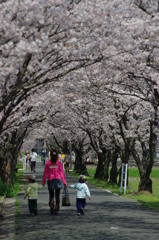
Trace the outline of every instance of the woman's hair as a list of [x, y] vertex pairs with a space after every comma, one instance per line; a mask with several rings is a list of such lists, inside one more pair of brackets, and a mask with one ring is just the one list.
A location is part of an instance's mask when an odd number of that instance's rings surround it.
[[55, 149], [50, 149], [50, 154], [51, 162], [55, 163], [58, 159], [58, 151]]

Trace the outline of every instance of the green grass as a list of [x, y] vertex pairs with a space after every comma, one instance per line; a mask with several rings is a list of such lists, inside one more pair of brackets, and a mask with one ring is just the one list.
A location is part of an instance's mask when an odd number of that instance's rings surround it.
[[152, 209], [159, 211], [159, 198], [158, 198], [152, 194], [148, 192], [144, 192], [146, 191], [142, 192], [134, 192], [130, 194], [129, 194], [122, 196], [128, 198], [133, 199], [139, 202], [144, 206], [147, 208]]
[[[122, 194], [122, 197], [130, 198], [135, 200], [139, 202], [143, 205], [148, 208], [158, 210], [159, 212], [159, 167], [154, 167], [152, 170], [150, 177], [152, 181], [152, 188], [153, 194], [152, 194], [148, 192], [138, 192], [138, 189], [140, 178], [138, 169], [135, 167], [131, 167], [133, 168], [129, 168], [129, 172], [128, 174], [129, 178], [129, 182], [128, 184], [130, 189], [127, 189], [126, 194], [127, 195]], [[121, 195], [119, 186], [115, 184], [110, 184], [105, 182], [98, 179], [94, 179], [95, 169], [96, 168], [90, 167], [88, 165], [87, 170], [90, 176], [88, 177], [87, 175], [87, 182], [89, 182], [94, 185], [101, 188], [109, 190], [114, 193]], [[80, 174], [77, 174], [73, 171], [69, 173], [78, 179], [79, 175]], [[109, 173], [110, 175], [110, 170]]]
[[[99, 179], [94, 179], [94, 175], [92, 171], [91, 169], [91, 171], [88, 168], [88, 172], [90, 175], [90, 171], [92, 174], [91, 175], [86, 177], [88, 183], [89, 181], [91, 184], [96, 186], [100, 188], [106, 189], [113, 192], [113, 193], [120, 194], [120, 187], [116, 184], [111, 184], [103, 181]], [[78, 179], [79, 178], [79, 174], [75, 173], [74, 171], [70, 171], [69, 173], [72, 177], [73, 176]], [[127, 192], [130, 192], [128, 189]], [[94, 172], [95, 174], [95, 171]]]
[[[129, 168], [129, 172], [128, 173], [129, 177], [138, 178], [140, 177], [139, 172], [139, 170], [135, 167], [131, 167], [133, 168]], [[150, 173], [150, 178], [159, 178], [159, 168], [158, 167], [154, 167], [152, 170], [151, 175]]]
[[[17, 194], [21, 189], [20, 184], [21, 186], [24, 182], [24, 178], [23, 173], [22, 171], [17, 171], [19, 172], [14, 172], [13, 175], [13, 180], [14, 186], [13, 188], [9, 186], [8, 185], [3, 183], [1, 179], [0, 180], [0, 196], [11, 197], [15, 197]], [[21, 167], [21, 163], [18, 163], [16, 167]]]

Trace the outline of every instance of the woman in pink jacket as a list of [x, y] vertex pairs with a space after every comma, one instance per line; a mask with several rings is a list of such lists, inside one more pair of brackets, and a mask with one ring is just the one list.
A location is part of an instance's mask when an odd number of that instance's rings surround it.
[[[58, 154], [57, 150], [53, 149], [51, 149], [50, 152], [50, 160], [47, 161], [45, 165], [43, 176], [43, 181], [42, 183], [44, 187], [45, 185], [46, 179], [48, 179], [49, 201], [50, 210], [51, 214], [53, 214], [58, 215], [60, 200], [60, 189], [64, 188], [63, 187], [62, 183], [67, 186], [65, 175], [62, 164], [58, 159]], [[56, 202], [54, 210], [54, 195], [55, 197]]]

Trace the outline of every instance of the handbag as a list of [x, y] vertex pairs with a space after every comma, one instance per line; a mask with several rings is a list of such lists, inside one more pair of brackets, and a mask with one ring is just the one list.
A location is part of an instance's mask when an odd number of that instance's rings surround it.
[[62, 200], [62, 206], [70, 206], [71, 205], [70, 202], [69, 193], [67, 187], [64, 187], [63, 191]]

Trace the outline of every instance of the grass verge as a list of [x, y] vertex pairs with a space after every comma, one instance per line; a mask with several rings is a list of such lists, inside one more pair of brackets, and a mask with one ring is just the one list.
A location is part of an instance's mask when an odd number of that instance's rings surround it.
[[[93, 175], [91, 170], [91, 175], [86, 177], [87, 181], [88, 182], [95, 186], [99, 187], [100, 188], [106, 189], [114, 193], [121, 195], [120, 191], [120, 187], [116, 184], [111, 184], [107, 182], [103, 181], [99, 179], [94, 179], [94, 175]], [[74, 171], [70, 171], [69, 173], [72, 177], [73, 176], [78, 179], [79, 178], [79, 174], [75, 173]], [[127, 190], [127, 193], [130, 193], [130, 190]], [[90, 175], [89, 169], [88, 172]]]
[[[19, 172], [14, 171], [13, 174], [13, 182], [14, 186], [13, 188], [2, 182], [1, 178], [0, 181], [0, 196], [4, 196], [9, 198], [14, 197], [16, 197], [16, 195], [21, 189], [20, 185], [24, 183], [24, 180], [23, 171], [17, 171]], [[21, 167], [20, 163], [15, 167], [19, 168]]]
[[155, 210], [159, 211], [159, 199], [157, 197], [150, 193], [146, 191], [142, 191], [144, 192], [132, 192], [134, 193], [124, 195], [123, 197], [132, 199], [137, 201], [141, 203], [144, 207]]
[[[153, 194], [152, 194], [148, 192], [138, 192], [139, 178], [139, 172], [137, 168], [130, 168], [129, 171], [129, 185], [130, 189], [127, 189], [126, 193], [125, 195], [120, 193], [120, 187], [116, 184], [111, 184], [98, 179], [94, 179], [95, 169], [90, 168], [92, 169], [87, 168], [87, 170], [90, 176], [87, 176], [87, 182], [90, 182], [91, 184], [96, 186], [100, 188], [106, 189], [112, 192], [113, 193], [120, 195], [125, 198], [129, 198], [139, 202], [144, 206], [147, 208], [159, 211], [159, 168], [155, 168], [152, 170], [151, 177], [153, 184]], [[77, 178], [78, 180], [79, 175], [73, 171], [70, 171], [69, 174]]]
[[[21, 189], [21, 185], [25, 184], [24, 183], [24, 179], [23, 170], [21, 171], [18, 170], [13, 172], [13, 182], [14, 186], [13, 188], [8, 186], [7, 184], [2, 183], [2, 181], [0, 178], [0, 200], [2, 195], [8, 198], [16, 198], [15, 205], [15, 236], [16, 234], [17, 228], [17, 224], [19, 212], [19, 207], [20, 203], [17, 200], [17, 194]], [[21, 162], [16, 165], [16, 167], [17, 169], [22, 168], [22, 164]], [[13, 239], [16, 240], [16, 237]]]

